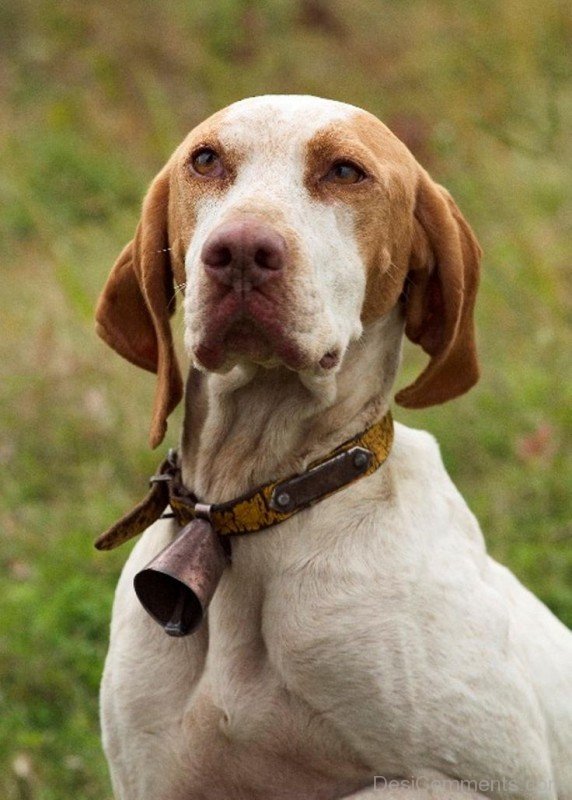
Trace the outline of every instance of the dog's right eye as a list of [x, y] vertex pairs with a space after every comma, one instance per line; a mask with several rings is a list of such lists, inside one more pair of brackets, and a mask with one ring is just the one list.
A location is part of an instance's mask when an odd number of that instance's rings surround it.
[[221, 159], [212, 148], [204, 147], [196, 151], [192, 156], [190, 160], [190, 166], [195, 173], [201, 176], [216, 177], [223, 176], [224, 170]]
[[324, 177], [324, 180], [328, 182], [346, 185], [359, 183], [366, 178], [365, 172], [359, 167], [352, 162], [348, 161], [338, 161], [332, 166]]

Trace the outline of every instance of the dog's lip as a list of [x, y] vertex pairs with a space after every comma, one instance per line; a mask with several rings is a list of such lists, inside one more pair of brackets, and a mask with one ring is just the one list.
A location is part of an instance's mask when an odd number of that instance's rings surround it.
[[193, 351], [195, 358], [206, 368], [214, 371], [221, 370], [230, 355], [249, 357], [256, 362], [265, 363], [276, 357], [289, 368], [297, 371], [308, 368], [309, 364], [307, 359], [292, 339], [283, 332], [278, 339], [254, 323], [245, 337], [244, 345], [240, 341], [241, 334], [240, 325], [247, 324], [253, 321], [245, 317], [239, 320], [238, 326], [231, 326], [224, 335], [209, 336], [202, 339]]
[[340, 361], [341, 354], [339, 348], [333, 348], [325, 353], [319, 361], [319, 366], [324, 370], [328, 371], [333, 369], [339, 365]]
[[[240, 355], [251, 356], [256, 361], [267, 361], [274, 357], [280, 360], [289, 368], [297, 371], [311, 367], [310, 359], [303, 352], [289, 333], [289, 325], [283, 320], [280, 305], [266, 295], [253, 291], [243, 297], [232, 292], [227, 293], [209, 308], [205, 333], [199, 342], [193, 349], [193, 355], [202, 366], [211, 370], [221, 370], [230, 355]], [[240, 341], [241, 334], [245, 339], [243, 348]]]

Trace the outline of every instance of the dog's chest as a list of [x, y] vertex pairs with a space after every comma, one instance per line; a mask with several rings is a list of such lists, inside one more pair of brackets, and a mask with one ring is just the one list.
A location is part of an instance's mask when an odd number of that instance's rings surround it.
[[[188, 706], [183, 726], [187, 751], [192, 757], [191, 782], [197, 797], [222, 798], [248, 786], [249, 798], [281, 797], [281, 785], [288, 786], [287, 797], [318, 798], [336, 798], [370, 783], [374, 774], [415, 775], [426, 758], [444, 774], [468, 774], [476, 778], [512, 774], [514, 769], [506, 760], [510, 751], [494, 744], [523, 723], [520, 761], [515, 776], [530, 772], [531, 781], [541, 779], [545, 766], [530, 759], [538, 744], [532, 732], [532, 707], [512, 666], [476, 663], [485, 638], [493, 639], [499, 652], [506, 635], [505, 623], [492, 606], [484, 624], [482, 615], [453, 581], [443, 593], [442, 581], [415, 582], [415, 593], [407, 576], [401, 582], [389, 578], [394, 569], [376, 570], [374, 580], [363, 562], [350, 565], [337, 553], [321, 563], [316, 557], [312, 571], [283, 569], [275, 579], [267, 574], [262, 590], [251, 567], [251, 585], [230, 578], [221, 584], [210, 613], [211, 636], [205, 672]], [[470, 722], [457, 731], [459, 715]], [[453, 628], [460, 642], [451, 648]]]
[[340, 797], [357, 790], [368, 782], [370, 772], [343, 743], [329, 723], [282, 687], [263, 669], [253, 673], [250, 680], [241, 679], [239, 692], [229, 683], [223, 695], [205, 679], [196, 693], [184, 718], [182, 729], [188, 758], [187, 788], [192, 799], [224, 800], [239, 793], [252, 799], [304, 797], [313, 800]]
[[[367, 784], [372, 773], [327, 718], [288, 686], [268, 646], [279, 628], [277, 619], [266, 620], [267, 602], [256, 586], [256, 577], [250, 586], [224, 579], [209, 612], [209, 652], [204, 673], [189, 702], [183, 721], [184, 740], [191, 766], [189, 787], [190, 797], [226, 798], [239, 791], [252, 798], [290, 798], [297, 796], [317, 800], [342, 796]], [[269, 623], [273, 631], [264, 630]]]

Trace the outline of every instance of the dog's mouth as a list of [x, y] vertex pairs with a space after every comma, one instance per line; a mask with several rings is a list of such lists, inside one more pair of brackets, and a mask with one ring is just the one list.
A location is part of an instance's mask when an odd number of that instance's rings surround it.
[[[239, 318], [224, 331], [209, 330], [207, 335], [203, 338], [194, 351], [194, 355], [205, 368], [217, 371], [226, 363], [241, 358], [245, 358], [255, 363], [268, 365], [279, 360], [277, 349], [273, 344], [270, 333], [255, 319], [249, 316], [244, 316]], [[293, 352], [289, 354], [289, 366], [295, 368], [300, 359], [298, 352]]]
[[337, 366], [340, 360], [339, 348], [329, 349], [318, 358], [304, 351], [283, 315], [280, 305], [260, 292], [252, 291], [245, 296], [230, 292], [212, 306], [202, 335], [198, 344], [193, 347], [193, 354], [198, 364], [210, 371], [219, 371], [238, 359], [245, 359], [264, 366], [274, 366], [281, 363], [290, 369], [300, 371], [313, 369], [322, 372], [328, 372]]

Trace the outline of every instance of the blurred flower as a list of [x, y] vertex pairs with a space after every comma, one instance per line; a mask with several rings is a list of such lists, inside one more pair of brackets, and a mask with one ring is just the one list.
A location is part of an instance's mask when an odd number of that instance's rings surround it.
[[23, 582], [28, 580], [33, 577], [34, 571], [29, 563], [22, 560], [13, 560], [8, 563], [9, 574], [14, 580]]
[[546, 422], [542, 422], [537, 427], [535, 431], [516, 440], [515, 448], [517, 456], [524, 462], [543, 461], [551, 461], [557, 450], [557, 446], [554, 427]]
[[83, 399], [84, 407], [89, 417], [104, 426], [109, 428], [111, 421], [111, 411], [104, 392], [96, 388], [90, 388], [84, 394]]
[[26, 783], [30, 783], [34, 777], [34, 772], [31, 758], [26, 752], [21, 752], [16, 754], [12, 762], [12, 769], [17, 779]]
[[72, 771], [78, 771], [84, 768], [84, 761], [82, 757], [76, 754], [70, 754], [65, 757], [64, 762], [66, 768]]

